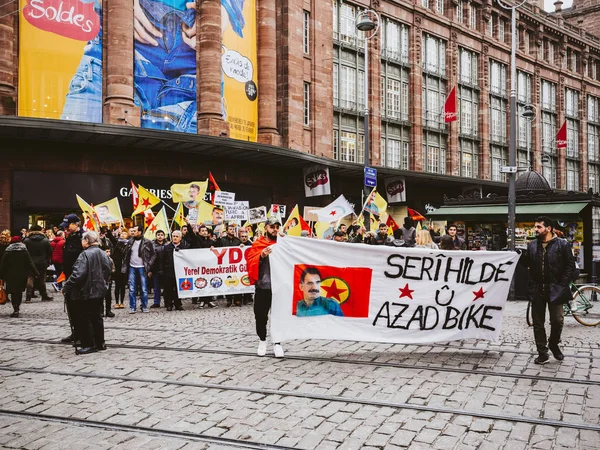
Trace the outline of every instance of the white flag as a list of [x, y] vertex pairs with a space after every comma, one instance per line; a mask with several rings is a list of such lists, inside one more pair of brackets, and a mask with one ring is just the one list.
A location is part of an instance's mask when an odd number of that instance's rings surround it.
[[336, 200], [327, 206], [319, 210], [315, 213], [318, 217], [319, 221], [332, 223], [330, 222], [336, 221], [350, 214], [354, 213], [353, 207], [351, 205], [344, 196], [345, 195], [340, 195]]

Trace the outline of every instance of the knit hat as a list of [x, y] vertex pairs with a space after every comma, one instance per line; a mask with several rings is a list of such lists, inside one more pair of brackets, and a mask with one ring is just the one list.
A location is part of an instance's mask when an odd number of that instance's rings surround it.
[[22, 241], [21, 237], [17, 236], [13, 236], [10, 241], [11, 245], [13, 243], [21, 242]]

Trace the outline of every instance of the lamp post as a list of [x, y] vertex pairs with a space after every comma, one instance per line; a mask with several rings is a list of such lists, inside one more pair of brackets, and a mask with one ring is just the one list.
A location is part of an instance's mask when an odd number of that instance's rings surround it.
[[[379, 29], [380, 20], [378, 15], [375, 11], [367, 9], [360, 12], [356, 18], [356, 29], [365, 33], [364, 46], [365, 71], [364, 82], [364, 103], [365, 107], [364, 114], [364, 165], [365, 169], [369, 166], [370, 158], [369, 120], [369, 64], [368, 41], [376, 35]], [[368, 212], [363, 211], [363, 220], [367, 231], [370, 231], [370, 217]], [[363, 188], [365, 201], [370, 192], [368, 186], [364, 185]], [[375, 22], [370, 16], [375, 16]]]
[[514, 4], [505, 3], [506, 0], [497, 0], [500, 7], [507, 10], [511, 10], [511, 77], [510, 100], [510, 129], [509, 152], [509, 166], [514, 169], [509, 172], [508, 205], [508, 225], [509, 249], [515, 252], [515, 238], [516, 194], [515, 186], [516, 174], [516, 12], [517, 8], [523, 5], [528, 0], [523, 0]]
[[[534, 105], [529, 104], [524, 106], [524, 110], [521, 115], [527, 120], [528, 120], [531, 126], [536, 117], [536, 113], [537, 111]], [[527, 169], [531, 172], [533, 169], [533, 160], [531, 152], [531, 147], [530, 136], [531, 134], [528, 129], [526, 133], [527, 153]]]

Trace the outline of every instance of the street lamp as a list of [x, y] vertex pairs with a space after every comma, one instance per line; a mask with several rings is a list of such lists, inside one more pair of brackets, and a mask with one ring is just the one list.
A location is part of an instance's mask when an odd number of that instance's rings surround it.
[[[365, 106], [364, 115], [364, 165], [365, 169], [369, 166], [370, 158], [369, 120], [369, 66], [368, 41], [376, 35], [379, 29], [380, 19], [378, 14], [372, 10], [367, 9], [360, 12], [356, 18], [356, 29], [365, 33], [364, 46], [365, 71], [364, 82], [364, 102]], [[368, 212], [364, 211], [363, 216], [365, 227], [370, 232], [370, 216]], [[365, 185], [363, 189], [365, 200], [370, 193], [369, 187]], [[376, 18], [373, 21], [372, 17]]]
[[[537, 110], [534, 105], [528, 104], [523, 107], [524, 110], [521, 115], [523, 117], [529, 122], [531, 126], [536, 117]], [[526, 130], [527, 152], [527, 169], [531, 172], [533, 169], [533, 160], [531, 152], [530, 132], [528, 132], [533, 130]]]
[[507, 10], [511, 10], [511, 78], [510, 101], [510, 129], [509, 152], [509, 164], [512, 169], [509, 173], [508, 204], [508, 221], [509, 249], [515, 252], [515, 238], [516, 194], [515, 186], [516, 174], [516, 75], [516, 12], [517, 8], [523, 5], [527, 0], [518, 1], [513, 4], [503, 2], [507, 0], [497, 0], [500, 7]]

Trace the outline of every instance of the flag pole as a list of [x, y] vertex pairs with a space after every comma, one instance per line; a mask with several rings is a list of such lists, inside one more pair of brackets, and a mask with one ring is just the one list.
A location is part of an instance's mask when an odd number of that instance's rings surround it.
[[161, 199], [160, 198], [161, 203], [171, 209], [171, 211], [176, 212], [176, 210]]

